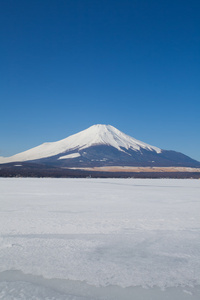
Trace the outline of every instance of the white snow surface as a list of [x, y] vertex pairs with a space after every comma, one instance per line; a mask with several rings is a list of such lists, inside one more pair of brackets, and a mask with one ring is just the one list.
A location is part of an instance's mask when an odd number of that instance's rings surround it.
[[75, 158], [80, 157], [80, 154], [78, 153], [73, 153], [71, 154], [65, 155], [58, 158], [59, 159], [64, 159]]
[[39, 299], [98, 300], [103, 299], [112, 300], [139, 300], [188, 299], [195, 300], [199, 299], [200, 291], [200, 180], [173, 180], [161, 179], [155, 180], [141, 179], [63, 179], [0, 178], [0, 299]]
[[161, 149], [147, 144], [137, 140], [123, 133], [111, 125], [106, 125], [99, 124], [89, 127], [89, 128], [78, 133], [70, 136], [62, 140], [55, 142], [45, 143], [31, 149], [9, 157], [0, 157], [0, 163], [5, 163], [9, 162], [22, 161], [34, 160], [52, 156], [60, 154], [67, 151], [71, 151], [76, 149], [79, 150], [92, 146], [97, 145], [109, 145], [114, 147], [121, 151], [125, 151], [120, 148], [122, 147], [126, 149], [140, 150], [142, 148], [151, 151], [161, 152]]

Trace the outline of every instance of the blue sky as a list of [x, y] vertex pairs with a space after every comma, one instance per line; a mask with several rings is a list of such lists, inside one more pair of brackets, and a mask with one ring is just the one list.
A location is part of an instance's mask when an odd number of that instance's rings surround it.
[[110, 124], [122, 131], [140, 140], [163, 149], [177, 150], [200, 161], [200, 17], [200, 2], [196, 0], [122, 0], [30, 0], [1, 0], [0, 7], [0, 102], [0, 156], [8, 156], [28, 149], [45, 142], [56, 141], [85, 129], [94, 124]]

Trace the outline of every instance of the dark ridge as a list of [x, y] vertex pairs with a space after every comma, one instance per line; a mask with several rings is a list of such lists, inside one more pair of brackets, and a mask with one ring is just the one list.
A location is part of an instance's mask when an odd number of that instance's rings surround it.
[[143, 149], [139, 151], [135, 151], [130, 149], [128, 150], [124, 148], [123, 151], [119, 151], [119, 150], [111, 146], [103, 145], [95, 145], [79, 151], [78, 152], [80, 155], [79, 157], [64, 159], [58, 159], [62, 156], [72, 154], [77, 152], [77, 150], [72, 151], [64, 152], [55, 156], [40, 159], [27, 162], [38, 166], [41, 165], [48, 167], [63, 167], [68, 168], [75, 167], [79, 168], [88, 167], [113, 166], [119, 166], [162, 167], [200, 167], [200, 162], [197, 161], [181, 153], [174, 151], [162, 150], [162, 152], [158, 153], [155, 151], [151, 151]]
[[187, 178], [200, 179], [200, 172], [139, 172], [141, 173], [135, 172], [105, 172], [93, 171], [79, 170], [65, 169], [48, 166], [26, 163], [20, 164], [23, 166], [16, 166], [11, 163], [1, 166], [0, 171], [0, 177], [28, 177], [37, 178], [44, 177], [49, 178], [47, 177], [54, 178], [174, 178], [185, 179]]

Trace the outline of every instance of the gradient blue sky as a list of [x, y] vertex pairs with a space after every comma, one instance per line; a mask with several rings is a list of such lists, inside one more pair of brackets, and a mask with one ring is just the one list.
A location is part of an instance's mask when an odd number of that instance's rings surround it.
[[199, 0], [91, 0], [0, 0], [0, 105], [0, 156], [8, 156], [29, 149], [42, 143], [59, 140], [97, 123], [113, 125], [122, 131], [142, 141], [161, 148], [179, 151], [200, 161], [200, 4]]

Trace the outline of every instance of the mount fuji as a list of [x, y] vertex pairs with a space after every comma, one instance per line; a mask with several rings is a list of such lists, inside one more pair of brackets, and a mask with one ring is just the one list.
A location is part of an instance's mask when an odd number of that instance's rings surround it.
[[197, 161], [179, 152], [168, 150], [164, 150], [137, 140], [129, 136], [110, 125], [103, 125], [100, 124], [92, 126], [87, 129], [56, 142], [45, 143], [33, 148], [10, 157], [0, 157], [0, 164], [27, 162], [40, 165], [67, 168], [82, 168], [89, 167], [112, 166], [127, 166], [174, 167], [200, 167], [200, 162]]

